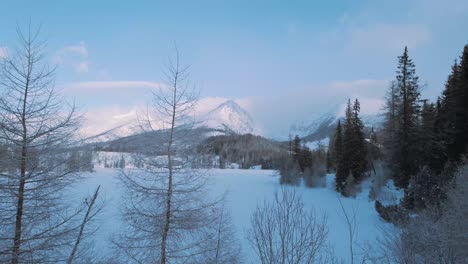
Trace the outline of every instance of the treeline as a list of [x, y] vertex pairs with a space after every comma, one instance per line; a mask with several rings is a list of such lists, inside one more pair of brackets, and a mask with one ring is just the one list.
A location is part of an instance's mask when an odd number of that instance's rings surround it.
[[395, 186], [404, 189], [405, 196], [401, 206], [409, 210], [423, 209], [429, 206], [439, 206], [446, 199], [448, 186], [454, 176], [455, 168], [467, 151], [468, 137], [468, 44], [464, 49], [459, 62], [455, 61], [442, 93], [435, 103], [421, 98], [421, 88], [414, 63], [408, 54], [406, 47], [403, 54], [399, 59], [397, 74], [388, 91], [386, 100], [385, 123], [382, 133], [384, 150], [384, 160], [387, 165]]
[[386, 256], [381, 258], [383, 262], [398, 263], [465, 263], [468, 259], [466, 252], [467, 242], [466, 227], [467, 202], [466, 181], [468, 174], [466, 159], [468, 143], [468, 45], [464, 47], [459, 61], [455, 61], [442, 93], [435, 103], [421, 97], [421, 87], [414, 62], [410, 59], [406, 46], [402, 55], [398, 57], [398, 64], [395, 79], [388, 88], [384, 112], [385, 120], [382, 128], [379, 132], [372, 131], [368, 139], [364, 139], [362, 131], [362, 123], [359, 119], [359, 104], [357, 99], [353, 105], [348, 102], [344, 124], [338, 123], [332, 147], [332, 158], [336, 171], [336, 189], [344, 195], [352, 195], [356, 186], [366, 175], [372, 173], [374, 184], [383, 185], [387, 179], [391, 179], [396, 187], [404, 191], [404, 196], [398, 204], [386, 205], [378, 200], [377, 188], [372, 188], [372, 198], [377, 198], [375, 205], [377, 211], [384, 220], [398, 225], [402, 231], [394, 236], [389, 234], [383, 246]]
[[208, 138], [198, 145], [197, 152], [199, 157], [204, 159], [198, 163], [204, 163], [203, 167], [213, 167], [212, 160], [214, 155], [219, 157], [219, 162], [218, 166], [221, 168], [225, 168], [227, 164], [234, 163], [239, 164], [241, 169], [247, 169], [253, 166], [261, 165], [263, 169], [279, 169], [284, 162], [284, 158], [288, 156], [287, 149], [284, 144], [266, 139], [260, 136], [249, 134], [242, 135], [223, 135], [213, 136]]

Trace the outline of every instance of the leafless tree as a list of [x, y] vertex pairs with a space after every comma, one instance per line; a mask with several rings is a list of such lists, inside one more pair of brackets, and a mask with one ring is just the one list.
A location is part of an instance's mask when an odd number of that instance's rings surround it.
[[328, 231], [326, 225], [326, 216], [317, 216], [313, 211], [309, 211], [305, 209], [302, 199], [293, 191], [285, 188], [279, 193], [275, 193], [275, 197], [274, 201], [270, 203], [265, 201], [263, 205], [257, 208], [251, 218], [251, 226], [246, 235], [258, 257], [259, 262], [263, 264], [288, 264], [319, 263], [324, 260], [325, 255], [324, 253], [328, 252], [326, 241]]
[[78, 218], [85, 208], [81, 205], [74, 210], [64, 192], [79, 178], [77, 173], [68, 169], [69, 149], [75, 144], [74, 139], [79, 123], [74, 106], [65, 105], [54, 89], [54, 68], [48, 67], [44, 53], [44, 42], [39, 41], [39, 31], [31, 31], [31, 25], [25, 35], [18, 29], [20, 44], [18, 49], [0, 62], [0, 88], [2, 92], [0, 99], [0, 142], [6, 149], [7, 155], [2, 155], [0, 175], [0, 262], [23, 263], [37, 263], [65, 261], [69, 253], [69, 249], [79, 227]]
[[94, 194], [89, 201], [87, 199], [85, 202], [87, 206], [86, 212], [82, 222], [80, 226], [78, 234], [76, 238], [75, 243], [69, 257], [67, 261], [67, 264], [72, 264], [77, 254], [78, 250], [80, 244], [84, 238], [85, 234], [85, 229], [90, 221], [97, 215], [102, 207], [101, 208], [100, 206], [98, 210], [93, 210], [96, 205], [97, 199], [99, 194], [100, 186], [100, 184], [96, 189], [94, 193]]
[[344, 220], [345, 220], [346, 226], [348, 233], [349, 248], [350, 258], [351, 264], [355, 264], [355, 247], [358, 228], [357, 230], [357, 220], [356, 218], [357, 214], [357, 210], [354, 206], [351, 211], [351, 212], [346, 211], [343, 204], [339, 194], [337, 194], [338, 199]]
[[191, 162], [193, 155], [191, 141], [194, 135], [193, 122], [190, 116], [197, 102], [197, 95], [188, 82], [188, 68], [180, 66], [178, 52], [175, 59], [169, 66], [165, 82], [158, 90], [153, 93], [153, 101], [147, 112], [139, 122], [140, 135], [144, 136], [145, 142], [144, 147], [133, 157], [135, 163], [141, 164], [142, 169], [130, 169], [122, 170], [120, 179], [126, 191], [123, 214], [125, 220], [127, 224], [119, 238], [113, 239], [122, 256], [128, 261], [142, 263], [192, 263], [197, 257], [206, 253], [206, 243], [214, 240], [207, 233], [214, 222], [212, 211], [219, 202], [215, 199], [211, 199], [206, 187], [207, 175], [202, 171], [192, 169]]
[[237, 237], [236, 231], [231, 221], [231, 217], [229, 212], [225, 206], [225, 200], [223, 199], [216, 207], [212, 207], [210, 211], [211, 215], [209, 218], [213, 221], [200, 234], [200, 243], [197, 247], [197, 251], [201, 253], [191, 256], [186, 263], [191, 263], [196, 264], [200, 263], [213, 264], [236, 264], [243, 263], [243, 259], [241, 255], [241, 247]]

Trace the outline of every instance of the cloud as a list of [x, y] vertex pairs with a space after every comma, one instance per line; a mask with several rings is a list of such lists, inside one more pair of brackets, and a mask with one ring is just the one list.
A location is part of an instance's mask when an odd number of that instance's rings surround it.
[[198, 102], [197, 101], [197, 106], [195, 110], [195, 115], [197, 116], [201, 116], [206, 114], [221, 104], [228, 100], [228, 98], [222, 97], [203, 97], [205, 98], [200, 98]]
[[87, 73], [89, 70], [89, 65], [90, 63], [88, 59], [88, 50], [84, 41], [80, 41], [79, 43], [73, 45], [67, 46], [59, 50], [56, 54], [54, 58], [54, 62], [58, 64], [67, 65], [71, 65], [76, 73]]
[[[384, 95], [389, 83], [387, 80], [365, 80], [335, 81], [320, 85], [312, 85], [303, 89], [288, 90], [283, 94], [244, 98], [208, 97], [200, 98], [194, 113], [194, 118], [200, 118], [224, 102], [229, 99], [233, 100], [249, 112], [254, 120], [256, 131], [261, 131], [264, 136], [276, 138], [287, 138], [292, 124], [301, 124], [308, 125], [323, 114], [334, 109], [344, 113], [344, 108], [348, 98], [358, 98], [361, 103], [361, 113], [365, 115], [378, 113], [382, 107]], [[88, 98], [109, 98], [115, 105], [116, 101], [112, 96], [119, 96], [126, 100], [119, 105], [94, 107], [88, 110], [85, 116], [87, 120], [82, 132], [86, 135], [94, 135], [116, 127], [123, 126], [119, 133], [128, 134], [137, 123], [137, 117], [145, 114], [148, 97], [141, 93], [136, 93], [135, 87], [146, 88], [160, 87], [160, 83], [140, 81], [119, 81], [114, 82], [90, 82], [78, 83], [68, 86], [68, 89], [74, 89]], [[133, 100], [134, 104], [130, 103], [130, 94], [139, 94], [138, 99]]]
[[334, 81], [320, 85], [311, 85], [302, 89], [286, 89], [285, 94], [263, 96], [259, 97], [243, 98], [235, 101], [241, 102], [243, 107], [250, 112], [253, 118], [258, 125], [260, 130], [267, 136], [275, 138], [287, 138], [292, 124], [301, 124], [308, 125], [319, 117], [325, 113], [335, 109], [342, 109], [348, 98], [352, 99], [357, 98], [361, 101], [361, 110], [362, 114], [375, 114], [379, 112], [383, 103], [382, 99], [388, 86], [389, 81], [385, 80], [351, 80], [349, 81]]
[[85, 121], [81, 130], [81, 134], [86, 137], [94, 136], [109, 130], [112, 129], [117, 129], [109, 136], [123, 136], [127, 135], [131, 133], [133, 128], [136, 124], [137, 118], [138, 107], [129, 108], [118, 106], [111, 106], [109, 107], [105, 107], [95, 108], [88, 111], [84, 114]]
[[63, 57], [72, 56], [77, 56], [81, 58], [87, 58], [88, 56], [88, 51], [86, 45], [84, 41], [81, 41], [77, 44], [67, 46], [59, 50], [57, 53], [58, 60], [63, 59]]
[[3, 58], [7, 57], [8, 53], [8, 49], [5, 47], [0, 47], [0, 58]]

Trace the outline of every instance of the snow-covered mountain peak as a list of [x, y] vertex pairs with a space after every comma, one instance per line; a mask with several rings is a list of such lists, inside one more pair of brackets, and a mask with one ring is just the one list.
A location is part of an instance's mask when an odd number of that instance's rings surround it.
[[227, 100], [214, 109], [207, 113], [203, 119], [203, 123], [208, 127], [216, 129], [227, 129], [239, 134], [252, 133], [253, 131], [253, 121], [249, 113], [245, 110], [233, 100]]

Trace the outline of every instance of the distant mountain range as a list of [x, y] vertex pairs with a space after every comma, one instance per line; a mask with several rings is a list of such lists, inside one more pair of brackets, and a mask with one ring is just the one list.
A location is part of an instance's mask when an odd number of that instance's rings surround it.
[[[250, 133], [254, 134], [256, 125], [249, 113], [233, 100], [227, 100], [205, 114], [197, 118], [199, 121], [196, 126], [196, 132], [198, 140], [215, 135], [241, 135]], [[299, 135], [305, 142], [315, 142], [325, 140], [333, 135], [337, 122], [344, 117], [342, 104], [337, 104], [314, 120], [309, 123], [292, 125], [290, 131], [291, 136]], [[143, 140], [136, 140], [143, 134], [135, 133], [131, 133], [132, 129], [128, 129], [133, 125], [127, 125], [118, 127], [109, 131], [112, 133], [106, 133], [104, 138], [99, 137], [95, 138], [94, 142], [104, 142], [119, 141], [119, 145], [123, 143], [127, 148], [134, 142]], [[373, 115], [361, 115], [365, 127], [369, 129], [372, 127], [379, 128], [383, 120], [382, 116], [377, 114]], [[132, 118], [126, 115], [125, 120]], [[116, 133], [119, 131], [123, 133]]]

